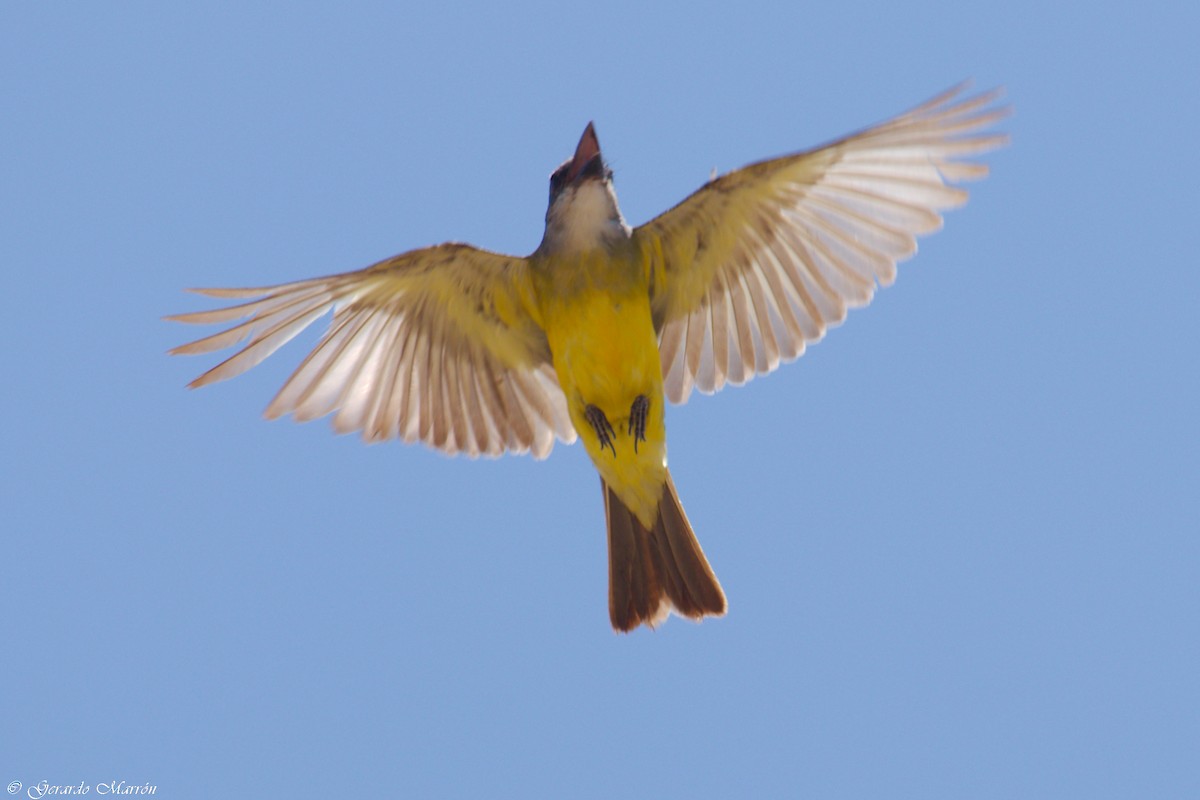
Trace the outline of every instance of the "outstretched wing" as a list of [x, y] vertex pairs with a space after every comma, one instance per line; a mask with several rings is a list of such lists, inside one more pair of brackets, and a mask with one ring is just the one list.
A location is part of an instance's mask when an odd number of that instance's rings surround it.
[[463, 452], [472, 456], [531, 451], [539, 459], [549, 454], [556, 436], [568, 444], [576, 438], [552, 365], [545, 335], [535, 317], [535, 305], [526, 259], [498, 255], [461, 244], [445, 244], [402, 254], [359, 271], [264, 288], [195, 290], [205, 295], [248, 301], [222, 309], [169, 316], [168, 320], [204, 324], [245, 321], [215, 335], [175, 348], [171, 354], [198, 354], [222, 349], [249, 340], [241, 350], [189, 384], [194, 388], [233, 377], [253, 367], [332, 309], [332, 326], [268, 406], [266, 416], [271, 419], [290, 413], [301, 422], [336, 412], [332, 422], [339, 434], [359, 430], [368, 442], [396, 437], [408, 442], [418, 440], [449, 453]]
[[729, 382], [740, 384], [802, 354], [807, 343], [821, 339], [827, 327], [842, 322], [848, 308], [868, 304], [877, 284], [888, 286], [895, 279], [896, 263], [916, 253], [916, 236], [938, 230], [942, 221], [938, 211], [963, 204], [968, 193], [947, 183], [984, 177], [986, 166], [961, 160], [1004, 144], [1006, 136], [984, 132], [1008, 112], [995, 104], [999, 91], [964, 98], [959, 86], [892, 120], [814, 150], [757, 163], [715, 179], [674, 208], [635, 230], [634, 236], [652, 267], [652, 304], [668, 398], [675, 403], [685, 402], [693, 387], [710, 394]]

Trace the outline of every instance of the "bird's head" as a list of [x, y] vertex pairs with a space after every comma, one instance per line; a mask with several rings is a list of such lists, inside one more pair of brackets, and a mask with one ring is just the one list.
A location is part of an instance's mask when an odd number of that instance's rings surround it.
[[602, 244], [611, 237], [629, 238], [629, 229], [621, 216], [612, 182], [612, 172], [603, 159], [593, 124], [589, 123], [584, 131], [573, 156], [557, 168], [551, 176], [549, 204], [546, 216], [546, 231], [542, 247], [558, 250], [590, 249]]

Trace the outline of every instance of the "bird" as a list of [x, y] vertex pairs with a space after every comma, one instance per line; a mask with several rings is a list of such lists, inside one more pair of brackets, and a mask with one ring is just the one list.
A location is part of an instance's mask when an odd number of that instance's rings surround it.
[[989, 170], [977, 157], [1009, 141], [993, 128], [1009, 112], [998, 89], [973, 94], [962, 83], [890, 119], [815, 148], [760, 161], [711, 179], [680, 203], [636, 228], [625, 222], [593, 122], [587, 125], [572, 156], [551, 173], [543, 239], [532, 254], [521, 258], [453, 242], [412, 250], [359, 270], [259, 288], [189, 290], [233, 304], [165, 317], [182, 323], [222, 325], [224, 330], [170, 350], [171, 354], [201, 355], [240, 345], [240, 349], [189, 383], [192, 389], [231, 378], [250, 369], [330, 311], [330, 326], [265, 409], [265, 417], [307, 421], [330, 415], [337, 433], [359, 432], [368, 443], [396, 439], [473, 457], [525, 452], [543, 460], [557, 442], [581, 441], [600, 476], [607, 528], [609, 616], [618, 633], [660, 624], [670, 613], [695, 620], [726, 614], [727, 599], [682, 507], [667, 462], [665, 406], [747, 381], [793, 360], [896, 277], [897, 263], [916, 253], [916, 237], [941, 228], [941, 213], [967, 201], [962, 182], [983, 178]]

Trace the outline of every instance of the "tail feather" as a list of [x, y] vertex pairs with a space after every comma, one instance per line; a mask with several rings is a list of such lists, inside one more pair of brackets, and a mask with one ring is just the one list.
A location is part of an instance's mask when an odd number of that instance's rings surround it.
[[610, 619], [615, 630], [627, 632], [643, 623], [653, 627], [664, 619], [670, 611], [694, 619], [726, 613], [725, 595], [704, 555], [681, 506], [673, 482], [668, 473], [653, 528], [648, 531], [611, 488], [603, 482], [608, 533], [610, 573], [609, 586]]

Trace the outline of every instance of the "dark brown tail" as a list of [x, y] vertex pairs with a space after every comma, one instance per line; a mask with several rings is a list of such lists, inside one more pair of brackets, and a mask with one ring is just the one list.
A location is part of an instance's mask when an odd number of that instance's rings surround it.
[[615, 630], [627, 632], [644, 623], [652, 627], [663, 620], [670, 610], [695, 620], [710, 615], [723, 615], [726, 610], [725, 596], [703, 553], [681, 506], [672, 480], [668, 472], [653, 529], [649, 532], [602, 479], [608, 530], [610, 619]]

